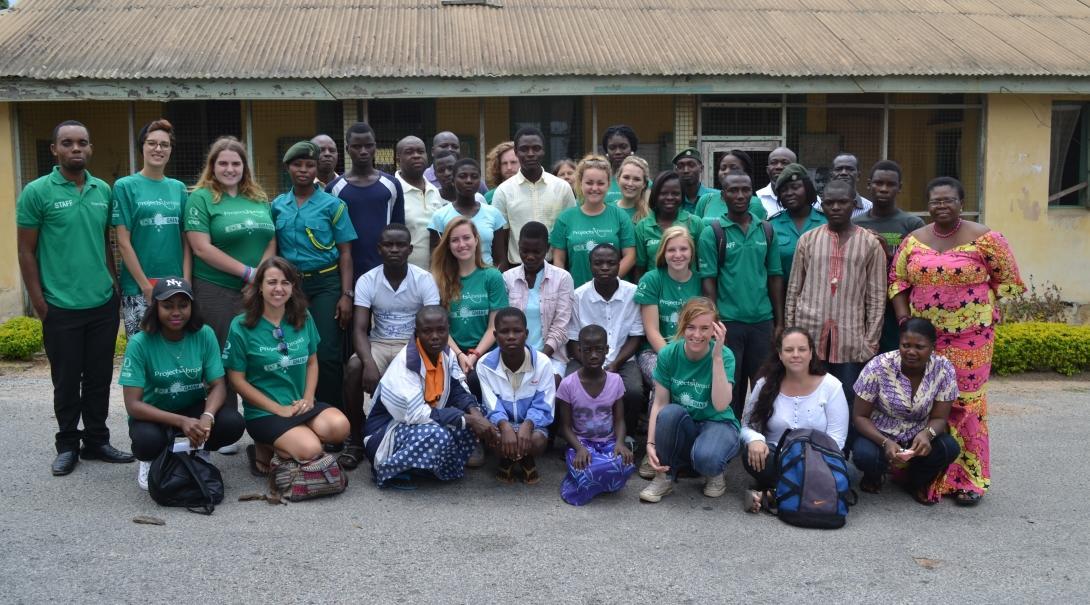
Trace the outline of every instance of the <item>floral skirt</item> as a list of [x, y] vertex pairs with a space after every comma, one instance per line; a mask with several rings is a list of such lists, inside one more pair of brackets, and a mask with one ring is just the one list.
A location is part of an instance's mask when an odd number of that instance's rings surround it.
[[636, 471], [635, 464], [625, 464], [622, 457], [614, 455], [615, 441], [597, 442], [579, 439], [583, 446], [587, 448], [590, 454], [590, 463], [582, 470], [576, 470], [572, 465], [576, 452], [574, 448], [569, 448], [566, 456], [568, 469], [567, 473], [561, 484], [561, 496], [564, 501], [575, 506], [583, 506], [600, 493], [615, 492], [623, 489], [629, 477]]
[[464, 476], [466, 463], [476, 447], [478, 440], [470, 429], [456, 429], [433, 423], [428, 424], [400, 425], [386, 438], [394, 439], [394, 450], [382, 464], [374, 467], [374, 480], [381, 487], [392, 478], [410, 471], [418, 471], [429, 472], [442, 481], [458, 479]]

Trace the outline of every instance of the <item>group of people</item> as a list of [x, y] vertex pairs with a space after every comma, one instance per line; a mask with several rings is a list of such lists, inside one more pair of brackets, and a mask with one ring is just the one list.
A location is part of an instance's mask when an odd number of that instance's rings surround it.
[[[755, 191], [751, 156], [735, 149], [718, 160], [716, 189], [702, 183], [703, 159], [698, 149], [683, 149], [668, 170], [652, 176], [631, 127], [607, 128], [598, 153], [545, 170], [545, 136], [530, 126], [490, 151], [485, 168], [465, 157], [453, 132], [438, 133], [429, 148], [416, 136], [404, 137], [394, 147], [398, 170], [390, 175], [375, 169], [376, 135], [365, 122], [348, 127], [344, 141], [351, 169], [337, 175], [338, 147], [327, 134], [297, 142], [281, 158], [292, 188], [271, 200], [252, 176], [245, 146], [232, 136], [213, 142], [200, 178], [192, 188], [165, 175], [176, 133], [162, 118], [141, 129], [142, 169], [109, 187], [86, 169], [92, 150], [88, 128], [72, 120], [53, 130], [54, 170], [24, 187], [17, 209], [19, 262], [30, 300], [43, 324], [58, 423], [53, 474], [69, 474], [81, 458], [140, 463], [138, 480], [145, 488], [149, 463], [179, 435], [202, 454], [234, 453], [244, 430], [255, 442], [247, 450], [251, 472], [264, 477], [274, 456], [305, 462], [333, 450], [348, 471], [368, 460], [378, 486], [413, 490], [420, 475], [451, 481], [493, 455], [502, 482], [538, 483], [537, 461], [559, 435], [567, 445], [562, 498], [575, 506], [622, 488], [633, 473], [650, 480], [639, 499], [656, 503], [673, 490], [679, 476], [700, 475], [706, 497], [724, 495], [728, 462], [738, 455], [753, 480], [746, 510], [774, 508], [776, 444], [787, 429], [810, 428], [826, 432], [862, 472], [861, 490], [877, 492], [892, 475], [922, 504], [950, 495], [963, 506], [979, 502], [990, 483], [986, 396], [998, 300], [1023, 288], [1010, 248], [1002, 235], [960, 217], [965, 192], [956, 178], [938, 177], [926, 186], [931, 225], [897, 207], [902, 175], [896, 162], [881, 160], [867, 174], [868, 199], [859, 194], [859, 160], [847, 152], [834, 158], [832, 179], [819, 198], [811, 175], [787, 147], [769, 154], [767, 187]], [[120, 314], [130, 341], [120, 370], [133, 454], [111, 447], [106, 426], [112, 351]], [[116, 277], [109, 228], [115, 228], [122, 269]]]

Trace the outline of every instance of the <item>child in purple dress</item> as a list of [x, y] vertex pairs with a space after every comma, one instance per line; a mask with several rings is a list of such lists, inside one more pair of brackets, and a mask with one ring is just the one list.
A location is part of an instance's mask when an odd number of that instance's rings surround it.
[[600, 325], [589, 325], [580, 330], [578, 346], [584, 363], [580, 369], [564, 378], [555, 394], [559, 423], [559, 434], [570, 444], [567, 454], [568, 471], [561, 485], [561, 495], [564, 501], [575, 506], [584, 505], [600, 493], [620, 491], [634, 471], [633, 454], [624, 444], [625, 430], [623, 399], [624, 387], [620, 375], [602, 370], [607, 348], [607, 333]]

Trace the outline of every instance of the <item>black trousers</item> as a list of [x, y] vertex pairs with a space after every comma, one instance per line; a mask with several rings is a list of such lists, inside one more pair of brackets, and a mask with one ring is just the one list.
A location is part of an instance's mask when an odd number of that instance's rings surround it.
[[[167, 425], [133, 419], [129, 419], [129, 434], [132, 441], [132, 452], [137, 459], [145, 462], [154, 460], [169, 443], [171, 436], [177, 430]], [[203, 449], [213, 451], [238, 441], [244, 432], [245, 426], [243, 418], [236, 409], [224, 405], [216, 414], [211, 433]], [[204, 410], [204, 402], [173, 412], [193, 418], [199, 418]]]
[[[92, 447], [107, 444], [109, 440], [109, 431], [106, 424], [115, 344], [119, 329], [119, 297], [115, 294], [103, 306], [78, 310], [64, 309], [49, 305], [47, 315], [43, 323], [43, 335], [45, 350], [51, 366], [51, 376], [54, 389], [54, 409], [59, 428], [55, 439], [57, 452], [78, 450], [82, 439], [84, 445]], [[82, 418], [83, 430], [78, 427]]]
[[756, 323], [748, 323], [729, 321], [724, 322], [727, 329], [726, 344], [735, 357], [735, 373], [733, 383], [731, 407], [737, 419], [741, 419], [748, 390], [756, 381], [759, 370], [769, 357], [772, 348], [773, 322], [769, 320]]

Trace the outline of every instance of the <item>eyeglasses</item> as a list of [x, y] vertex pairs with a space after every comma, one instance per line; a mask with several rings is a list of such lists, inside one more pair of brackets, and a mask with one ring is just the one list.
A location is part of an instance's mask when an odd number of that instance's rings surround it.
[[284, 339], [284, 333], [281, 327], [277, 327], [272, 330], [272, 336], [279, 341], [277, 347], [278, 352], [283, 355], [287, 355], [289, 351], [288, 345]]
[[958, 198], [939, 198], [935, 199], [928, 200], [928, 207], [946, 206], [958, 204], [961, 200]]
[[144, 142], [146, 146], [152, 149], [170, 150], [172, 144], [168, 141], [157, 142], [157, 141], [148, 140]]

